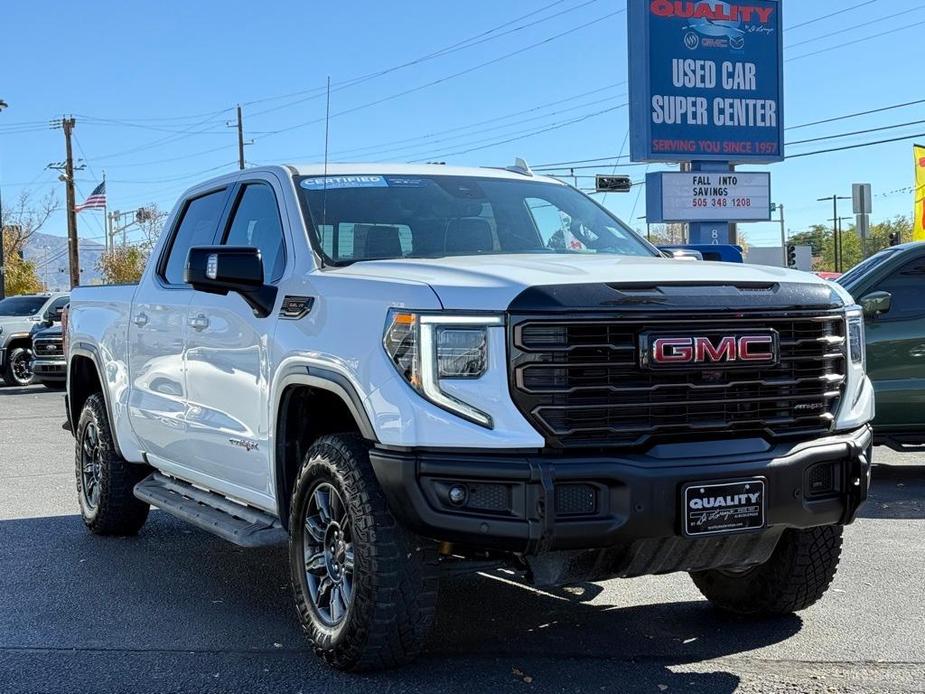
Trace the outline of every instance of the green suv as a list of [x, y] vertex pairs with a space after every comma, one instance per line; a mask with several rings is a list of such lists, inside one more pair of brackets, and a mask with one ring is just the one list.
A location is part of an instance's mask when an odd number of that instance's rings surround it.
[[864, 309], [866, 320], [867, 370], [876, 392], [876, 417], [874, 424], [876, 442], [899, 450], [925, 445], [925, 242], [890, 247], [878, 253], [861, 263], [837, 280], [850, 292]]

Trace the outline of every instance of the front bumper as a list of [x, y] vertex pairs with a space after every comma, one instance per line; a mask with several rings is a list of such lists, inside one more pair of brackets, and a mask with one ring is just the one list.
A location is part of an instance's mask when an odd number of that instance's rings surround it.
[[[768, 557], [784, 529], [851, 524], [869, 489], [872, 435], [869, 425], [853, 431], [807, 442], [771, 445], [760, 439], [734, 440], [658, 446], [645, 455], [593, 456], [516, 455], [497, 451], [434, 452], [373, 449], [369, 456], [395, 516], [415, 532], [436, 540], [538, 556], [552, 552], [612, 548], [624, 550], [625, 570], [610, 573], [630, 575], [744, 563], [758, 563]], [[766, 528], [722, 537], [684, 538], [681, 527], [681, 488], [688, 483], [731, 481], [759, 477], [767, 480]], [[632, 567], [640, 551], [662, 556], [667, 545], [675, 548], [668, 554], [715, 552], [716, 558], [686, 559], [678, 569], [671, 560], [654, 570], [650, 562]], [[458, 484], [467, 490], [463, 505], [451, 503], [448, 491]], [[830, 485], [817, 488], [819, 465], [830, 465]]]
[[56, 359], [34, 358], [31, 363], [32, 371], [36, 379], [40, 381], [59, 382], [65, 381], [67, 365], [65, 359]]

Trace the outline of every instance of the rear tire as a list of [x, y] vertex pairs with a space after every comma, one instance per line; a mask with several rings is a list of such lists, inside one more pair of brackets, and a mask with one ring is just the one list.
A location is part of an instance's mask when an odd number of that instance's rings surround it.
[[690, 573], [691, 577], [704, 596], [720, 609], [740, 615], [756, 616], [789, 614], [808, 608], [820, 599], [828, 589], [835, 575], [840, 558], [842, 543], [842, 526], [825, 526], [806, 530], [785, 530], [769, 561], [743, 572], [736, 572], [721, 569]]
[[78, 421], [76, 436], [75, 464], [78, 496], [82, 517], [86, 526], [95, 534], [123, 536], [136, 534], [145, 523], [150, 506], [134, 497], [133, 490], [135, 485], [151, 472], [146, 465], [128, 463], [116, 451], [102, 394], [96, 393], [87, 398]]
[[9, 351], [7, 357], [7, 362], [3, 371], [3, 380], [6, 385], [11, 386], [25, 387], [29, 385], [33, 382], [34, 376], [31, 369], [32, 353], [30, 349], [23, 347], [18, 347]]
[[295, 485], [290, 517], [290, 554], [291, 578], [300, 621], [318, 656], [335, 668], [354, 671], [392, 668], [412, 661], [423, 648], [435, 617], [437, 590], [437, 561], [432, 545], [420, 539], [398, 524], [392, 515], [369, 462], [367, 444], [354, 435], [332, 435], [319, 438], [308, 450]]

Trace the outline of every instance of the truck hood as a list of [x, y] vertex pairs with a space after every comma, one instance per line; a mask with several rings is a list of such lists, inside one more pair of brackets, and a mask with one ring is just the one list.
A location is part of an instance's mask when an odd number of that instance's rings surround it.
[[625, 284], [664, 285], [691, 284], [699, 285], [776, 284], [810, 285], [815, 295], [832, 296], [832, 303], [845, 304], [847, 295], [836, 286], [811, 274], [773, 267], [710, 262], [682, 261], [650, 257], [524, 254], [508, 255], [495, 255], [450, 257], [435, 259], [404, 259], [359, 262], [336, 270], [338, 274], [426, 283], [431, 286], [446, 309], [461, 310], [506, 310], [514, 299], [530, 288], [569, 285], [621, 285]]

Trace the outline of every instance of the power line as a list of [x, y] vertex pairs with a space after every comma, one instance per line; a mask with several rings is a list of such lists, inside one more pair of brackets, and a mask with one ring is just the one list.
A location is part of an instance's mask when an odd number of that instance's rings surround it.
[[478, 128], [485, 125], [531, 113], [564, 103], [571, 102], [578, 99], [625, 85], [625, 81], [592, 90], [503, 115], [472, 123], [426, 134], [362, 147], [336, 151], [332, 154], [339, 155], [353, 155], [357, 153], [372, 150], [377, 154], [392, 149], [382, 150], [393, 145], [399, 145], [418, 142], [423, 142], [438, 136]]
[[786, 31], [790, 31], [799, 28], [848, 12], [861, 7], [873, 4], [879, 0], [865, 0], [865, 1], [849, 7], [800, 23], [791, 26], [786, 28]]
[[482, 145], [470, 147], [466, 149], [432, 155], [426, 158], [415, 161], [425, 161], [431, 158], [438, 158], [456, 156], [524, 139], [572, 125], [624, 108], [629, 104], [624, 104], [605, 109], [570, 120], [553, 124], [547, 127], [537, 130], [530, 131], [520, 135]]
[[923, 10], [925, 7], [920, 6], [916, 8], [907, 9], [893, 14], [887, 15], [870, 20], [863, 23], [841, 29], [837, 31], [815, 37], [791, 44], [785, 46], [785, 50], [790, 50], [796, 47], [840, 35], [846, 32], [866, 27], [892, 19], [896, 17]]
[[790, 62], [810, 57], [834, 50], [850, 46], [917, 27], [925, 24], [925, 20], [869, 36], [861, 38], [798, 56], [787, 58], [784, 62]]
[[791, 146], [804, 144], [821, 141], [872, 133], [923, 124], [925, 120], [918, 120], [904, 123], [843, 133], [796, 141], [787, 143], [787, 146]]
[[[529, 18], [561, 4], [567, 0], [556, 0], [556, 1], [478, 34], [405, 63], [378, 71], [346, 80], [342, 85], [338, 85], [334, 91], [366, 81], [388, 73], [470, 46], [464, 45], [488, 36], [499, 30], [519, 21]], [[242, 105], [247, 106], [297, 96], [312, 95], [308, 98], [318, 98], [326, 92], [326, 85], [320, 85], [316, 87], [280, 95], [243, 102]], [[301, 103], [308, 99], [304, 99], [285, 105], [287, 107]], [[279, 109], [270, 109], [252, 114], [253, 116]], [[570, 11], [591, 3], [585, 3], [566, 11]], [[497, 38], [510, 32], [491, 38]]]
[[787, 159], [799, 158], [823, 154], [862, 148], [916, 139], [925, 137], [925, 133], [920, 133], [912, 135], [863, 143], [796, 154], [787, 156]]
[[[567, 113], [625, 98], [625, 94], [600, 99], [532, 117], [521, 120], [515, 123], [508, 123], [480, 129], [479, 134], [481, 136], [489, 132], [508, 129], [521, 126], [532, 121], [547, 119]], [[403, 157], [412, 156], [433, 151], [433, 147], [441, 143], [467, 137], [471, 137], [473, 133], [463, 132], [458, 134], [429, 141], [421, 141], [417, 144], [411, 143], [403, 147], [389, 148], [367, 153], [371, 155], [381, 156], [386, 154]], [[468, 144], [476, 144], [487, 141], [483, 136], [476, 140], [468, 143], [462, 143], [452, 146], [464, 146]], [[526, 130], [519, 130], [506, 135], [512, 135], [528, 131]]]
[[[609, 13], [603, 16], [508, 53], [458, 72], [451, 74], [421, 85], [399, 92], [350, 108], [331, 114], [332, 118], [345, 115], [369, 108], [437, 85], [508, 59], [604, 21], [625, 12], [625, 9]], [[318, 118], [264, 133], [264, 138], [301, 128], [306, 126], [324, 122], [325, 118]]]
[[869, 115], [925, 103], [925, 98], [917, 100], [889, 106], [849, 114], [815, 121], [785, 128], [785, 130], [795, 130], [828, 123]]

